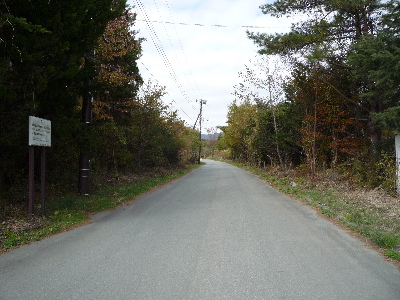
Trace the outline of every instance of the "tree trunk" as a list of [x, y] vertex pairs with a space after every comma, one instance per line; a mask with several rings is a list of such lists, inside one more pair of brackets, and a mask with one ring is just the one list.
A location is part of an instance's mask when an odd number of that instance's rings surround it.
[[[371, 144], [370, 151], [371, 157], [374, 161], [378, 161], [380, 153], [379, 152], [379, 142], [380, 144], [382, 138], [382, 134], [381, 129], [377, 128], [373, 122], [372, 117], [370, 117], [368, 121], [369, 132]], [[382, 98], [378, 96], [377, 96], [372, 99], [371, 108], [371, 115], [375, 113], [380, 113], [384, 111], [384, 107]]]

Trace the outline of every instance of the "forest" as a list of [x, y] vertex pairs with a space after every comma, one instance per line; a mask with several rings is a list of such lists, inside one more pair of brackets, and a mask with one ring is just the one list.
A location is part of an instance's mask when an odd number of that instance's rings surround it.
[[[144, 40], [138, 37], [134, 29], [136, 15], [124, 0], [97, 0], [47, 1], [4, 0], [0, 4], [0, 154], [0, 206], [27, 203], [28, 159], [28, 117], [33, 116], [51, 121], [51, 147], [46, 150], [46, 172], [48, 192], [57, 195], [66, 192], [77, 192], [79, 164], [85, 156], [90, 159], [90, 188], [95, 191], [99, 183], [118, 180], [124, 174], [135, 174], [161, 168], [169, 168], [193, 162], [193, 151], [199, 147], [198, 133], [185, 125], [174, 110], [161, 101], [166, 89], [153, 82], [145, 82], [140, 75], [137, 62], [142, 54], [141, 44]], [[36, 170], [35, 176], [39, 177], [40, 170]], [[37, 152], [35, 160], [39, 160]]]
[[224, 133], [215, 146], [227, 157], [256, 166], [274, 165], [286, 168], [297, 168], [306, 176], [315, 177], [317, 173], [329, 170], [339, 173], [345, 179], [369, 188], [381, 187], [390, 193], [396, 194], [396, 170], [394, 138], [400, 127], [400, 3], [395, 1], [355, 0], [333, 0], [311, 1], [280, 0], [260, 7], [263, 13], [278, 18], [290, 17], [299, 22], [292, 24], [290, 32], [283, 34], [268, 34], [247, 32], [248, 36], [258, 47], [260, 56], [250, 62], [239, 75], [240, 81], [235, 87], [234, 100], [229, 107], [227, 126], [220, 127]]

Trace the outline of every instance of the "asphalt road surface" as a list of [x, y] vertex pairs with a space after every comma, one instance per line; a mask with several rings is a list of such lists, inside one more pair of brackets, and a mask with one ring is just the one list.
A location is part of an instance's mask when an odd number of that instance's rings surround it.
[[254, 175], [230, 165], [206, 160], [207, 164], [174, 182], [142, 196], [133, 205], [121, 207], [114, 211], [94, 215], [92, 224], [20, 248], [0, 256], [0, 299], [163, 299], [242, 299], [346, 299], [357, 300], [400, 299], [400, 272], [375, 252], [366, 248], [362, 243], [323, 219], [318, 217], [315, 212], [294, 200], [280, 194]]

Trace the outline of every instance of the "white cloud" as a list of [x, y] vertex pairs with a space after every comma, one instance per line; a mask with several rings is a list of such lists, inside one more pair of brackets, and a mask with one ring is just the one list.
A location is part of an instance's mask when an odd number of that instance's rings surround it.
[[[131, 4], [137, 5], [134, 9], [138, 14], [137, 18], [136, 29], [141, 31], [137, 36], [148, 39], [143, 44], [143, 55], [140, 60], [149, 70], [151, 74], [139, 62], [139, 68], [144, 79], [156, 79], [162, 85], [166, 86], [168, 94], [164, 100], [166, 104], [174, 100], [173, 106], [178, 110], [178, 115], [192, 127], [199, 112], [199, 105], [195, 99], [208, 99], [207, 105], [203, 107], [204, 125], [203, 129], [225, 124], [228, 106], [233, 100], [233, 86], [239, 82], [238, 73], [257, 53], [257, 47], [246, 37], [246, 29], [240, 26], [263, 26], [268, 28], [253, 30], [266, 32], [287, 31], [290, 25], [290, 19], [274, 19], [264, 15], [258, 7], [266, 1], [220, 0], [185, 0], [165, 0], [143, 1], [131, 0]], [[184, 25], [160, 23], [150, 23], [151, 30], [146, 26], [146, 22], [140, 21], [148, 18], [150, 21], [184, 23], [192, 25]], [[212, 25], [223, 25], [228, 27], [217, 27]], [[197, 26], [193, 24], [201, 24], [206, 26]], [[172, 77], [176, 76], [176, 82]], [[144, 6], [144, 10], [139, 9]]]

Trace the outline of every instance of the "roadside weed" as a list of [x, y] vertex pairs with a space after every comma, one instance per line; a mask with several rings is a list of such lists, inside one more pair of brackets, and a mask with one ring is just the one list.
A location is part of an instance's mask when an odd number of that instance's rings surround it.
[[36, 216], [30, 220], [25, 217], [7, 222], [0, 223], [0, 253], [8, 251], [21, 245], [36, 241], [60, 232], [68, 230], [88, 222], [90, 215], [102, 211], [113, 209], [122, 204], [133, 200], [139, 195], [153, 188], [176, 179], [182, 176], [201, 165], [194, 165], [172, 172], [167, 175], [155, 175], [148, 177], [144, 177], [133, 181], [123, 182], [111, 187], [105, 187], [88, 196], [82, 196], [74, 194], [69, 194], [57, 199], [49, 199], [47, 207], [47, 216]]
[[[330, 218], [337, 218], [340, 223], [368, 238], [378, 246], [386, 249], [386, 255], [391, 258], [396, 260], [400, 260], [400, 253], [397, 248], [400, 244], [400, 219], [398, 207], [395, 204], [391, 206], [387, 205], [388, 199], [386, 196], [379, 203], [380, 195], [377, 190], [369, 191], [355, 191], [351, 192], [347, 186], [340, 186], [340, 183], [333, 185], [330, 182], [312, 181], [306, 178], [299, 178], [295, 176], [282, 176], [273, 172], [267, 172], [259, 168], [246, 166], [236, 163], [230, 163], [254, 173], [282, 192], [298, 199], [305, 200], [307, 204], [317, 208], [326, 216]], [[391, 201], [397, 203], [398, 198]]]

